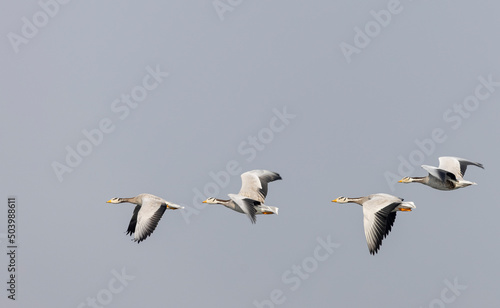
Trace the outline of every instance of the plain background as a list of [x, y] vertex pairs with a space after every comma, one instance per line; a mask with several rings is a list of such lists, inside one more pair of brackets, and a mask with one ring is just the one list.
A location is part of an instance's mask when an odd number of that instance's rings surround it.
[[[281, 307], [440, 307], [443, 293], [449, 300], [445, 307], [499, 307], [498, 180], [499, 87], [464, 116], [456, 129], [443, 117], [476, 93], [480, 75], [500, 82], [499, 2], [493, 1], [402, 1], [399, 12], [348, 63], [339, 46], [343, 43], [354, 45], [355, 30], [375, 20], [370, 11], [386, 10], [390, 1], [242, 1], [220, 18], [211, 0], [177, 1], [72, 1], [59, 7], [59, 11], [16, 53], [7, 35], [21, 32], [24, 17], [30, 20], [42, 10], [37, 1], [3, 2], [0, 6], [1, 51], [0, 194], [2, 199], [0, 233], [6, 233], [7, 196], [18, 196], [18, 298], [14, 304], [3, 290], [2, 307], [85, 307], [89, 298], [106, 299], [104, 307], [255, 307], [254, 301], [264, 302], [274, 289], [283, 291]], [[200, 210], [194, 194], [214, 182], [209, 172], [218, 173], [234, 160], [242, 170], [265, 169], [279, 172], [284, 180], [270, 183], [267, 204], [280, 207], [280, 215], [259, 216], [255, 226], [243, 215], [214, 204]], [[357, 197], [384, 191], [416, 203], [414, 212], [399, 213], [394, 226], [377, 255], [370, 255], [365, 241], [361, 208], [356, 204], [338, 205], [330, 201], [339, 196]], [[187, 218], [179, 211], [167, 211], [152, 236], [138, 245], [124, 234], [133, 211], [132, 204], [109, 205], [105, 202], [113, 197], [131, 197], [146, 191], [200, 212]], [[470, 167], [465, 178], [479, 185], [447, 193], [418, 184], [393, 184], [402, 176], [425, 176], [420, 164], [437, 166], [439, 156], [459, 156], [483, 163], [486, 170]], [[68, 146], [74, 149], [85, 137], [81, 131], [96, 129], [105, 117], [111, 120], [115, 128], [59, 182], [51, 164], [64, 164]], [[149, 66], [170, 74], [123, 120], [111, 109], [112, 103], [141, 84]], [[318, 237], [341, 245], [324, 261], [320, 261], [295, 290], [282, 277], [296, 265], [312, 264]], [[276, 111], [284, 110], [296, 116], [251, 158], [237, 149], [251, 137], [268, 133]], [[398, 174], [399, 165], [419, 149], [415, 142], [430, 138], [434, 129], [441, 129], [447, 137], [422, 157], [408, 174]], [[135, 277], [117, 294], [108, 293], [115, 269]], [[240, 177], [235, 174], [214, 198], [240, 191]], [[446, 280], [468, 287], [457, 294], [447, 290]], [[7, 257], [4, 253], [1, 260], [1, 281], [7, 281]], [[385, 176], [389, 171], [398, 178], [389, 184]]]

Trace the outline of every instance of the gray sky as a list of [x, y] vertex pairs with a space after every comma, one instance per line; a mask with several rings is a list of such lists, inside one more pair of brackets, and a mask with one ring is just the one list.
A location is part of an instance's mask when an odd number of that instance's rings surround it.
[[[92, 297], [102, 307], [436, 307], [497, 307], [500, 303], [498, 289], [498, 231], [495, 176], [499, 171], [499, 143], [490, 141], [499, 131], [500, 70], [498, 33], [500, 4], [494, 1], [308, 1], [112, 1], [58, 2], [43, 0], [47, 14], [37, 1], [0, 3], [2, 119], [0, 129], [1, 198], [0, 236], [6, 233], [7, 196], [16, 195], [18, 203], [17, 301], [13, 303], [3, 291], [1, 307], [91, 307]], [[338, 196], [357, 197], [379, 192], [391, 193], [416, 203], [416, 211], [398, 214], [395, 224], [376, 257], [369, 254], [365, 240], [361, 207], [330, 203]], [[239, 192], [240, 172], [263, 168], [281, 173], [283, 180], [271, 183], [266, 204], [280, 207], [280, 215], [258, 216], [255, 226], [243, 215], [217, 205], [203, 206], [201, 198]], [[131, 197], [145, 191], [185, 206], [187, 210], [166, 212], [152, 236], [138, 245], [124, 234], [133, 211], [133, 204], [105, 204], [111, 197]], [[437, 191], [420, 184], [393, 184], [404, 176], [424, 176], [420, 164], [438, 165], [438, 157], [451, 155], [482, 162], [486, 170], [470, 167], [465, 178], [480, 185], [450, 192]], [[3, 281], [7, 281], [7, 254], [3, 254], [0, 273]], [[82, 157], [66, 159], [71, 151], [80, 151]], [[228, 163], [235, 176], [224, 178]]]

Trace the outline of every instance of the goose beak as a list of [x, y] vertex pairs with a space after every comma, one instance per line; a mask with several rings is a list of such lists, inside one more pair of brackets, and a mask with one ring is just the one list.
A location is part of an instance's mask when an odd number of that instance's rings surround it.
[[401, 181], [398, 181], [398, 183], [403, 183], [403, 180], [399, 180]]
[[338, 198], [333, 200], [332, 201], [332, 202], [336, 202], [337, 203], [338, 202]]
[[203, 203], [207, 203], [206, 199], [205, 201], [201, 202]]
[[109, 200], [105, 203], [111, 203], [111, 200]]
[[398, 209], [401, 211], [413, 211], [409, 208], [400, 208], [402, 209]]

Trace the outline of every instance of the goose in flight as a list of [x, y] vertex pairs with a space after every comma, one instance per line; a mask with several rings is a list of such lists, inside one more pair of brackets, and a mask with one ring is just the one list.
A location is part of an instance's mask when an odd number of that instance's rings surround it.
[[357, 203], [363, 207], [364, 225], [365, 235], [370, 254], [375, 255], [378, 251], [382, 243], [382, 241], [390, 232], [395, 220], [397, 211], [410, 211], [415, 208], [416, 208], [413, 202], [403, 202], [403, 199], [384, 193], [377, 193], [365, 197], [353, 198], [339, 197], [331, 202], [344, 203]]
[[167, 201], [154, 195], [148, 194], [140, 194], [132, 198], [113, 198], [106, 202], [116, 204], [126, 202], [136, 204], [135, 208], [126, 233], [128, 235], [134, 234], [134, 239], [138, 244], [152, 234], [165, 211], [168, 209], [174, 210], [183, 208], [183, 207]]
[[248, 216], [252, 223], [256, 223], [256, 214], [278, 214], [278, 208], [273, 206], [268, 206], [264, 204], [268, 189], [268, 183], [277, 180], [282, 180], [281, 176], [277, 173], [266, 170], [253, 170], [241, 174], [242, 186], [238, 194], [228, 194], [230, 200], [224, 200], [211, 197], [202, 202], [204, 203], [213, 204], [221, 204], [235, 211], [246, 214]]
[[439, 157], [439, 166], [436, 167], [425, 165], [420, 166], [429, 173], [426, 177], [405, 177], [398, 183], [409, 183], [414, 182], [421, 183], [439, 190], [452, 190], [478, 184], [463, 179], [468, 165], [476, 166], [484, 169], [482, 164], [464, 159], [455, 157]]

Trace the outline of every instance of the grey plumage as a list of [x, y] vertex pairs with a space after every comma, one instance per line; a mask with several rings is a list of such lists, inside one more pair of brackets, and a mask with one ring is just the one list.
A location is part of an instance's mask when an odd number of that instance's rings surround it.
[[241, 174], [242, 184], [239, 194], [227, 194], [231, 198], [228, 200], [224, 200], [211, 197], [204, 201], [202, 203], [221, 204], [235, 211], [246, 214], [252, 224], [256, 223], [256, 215], [261, 214], [278, 214], [278, 208], [276, 207], [268, 206], [264, 204], [268, 189], [268, 183], [277, 180], [282, 180], [281, 176], [277, 173], [266, 170], [253, 170]]
[[464, 159], [455, 157], [439, 157], [439, 167], [424, 165], [420, 166], [429, 173], [426, 177], [406, 177], [399, 181], [401, 183], [409, 183], [414, 182], [421, 183], [439, 190], [453, 190], [473, 185], [477, 185], [476, 183], [469, 181], [463, 179], [468, 166], [472, 165], [484, 169], [482, 164]]
[[122, 203], [126, 202], [136, 204], [134, 211], [126, 232], [127, 235], [134, 235], [133, 240], [139, 243], [144, 240], [153, 233], [164, 213], [168, 209], [182, 209], [183, 207], [151, 194], [141, 194], [131, 198], [113, 198], [106, 202], [111, 203]]
[[415, 208], [414, 202], [404, 202], [403, 199], [384, 193], [379, 193], [357, 198], [352, 198], [340, 197], [332, 201], [334, 202], [343, 203], [355, 203], [361, 205], [363, 208], [363, 218], [365, 235], [370, 254], [375, 255], [379, 250], [383, 240], [389, 233], [391, 231], [396, 218], [396, 211], [410, 211]]

